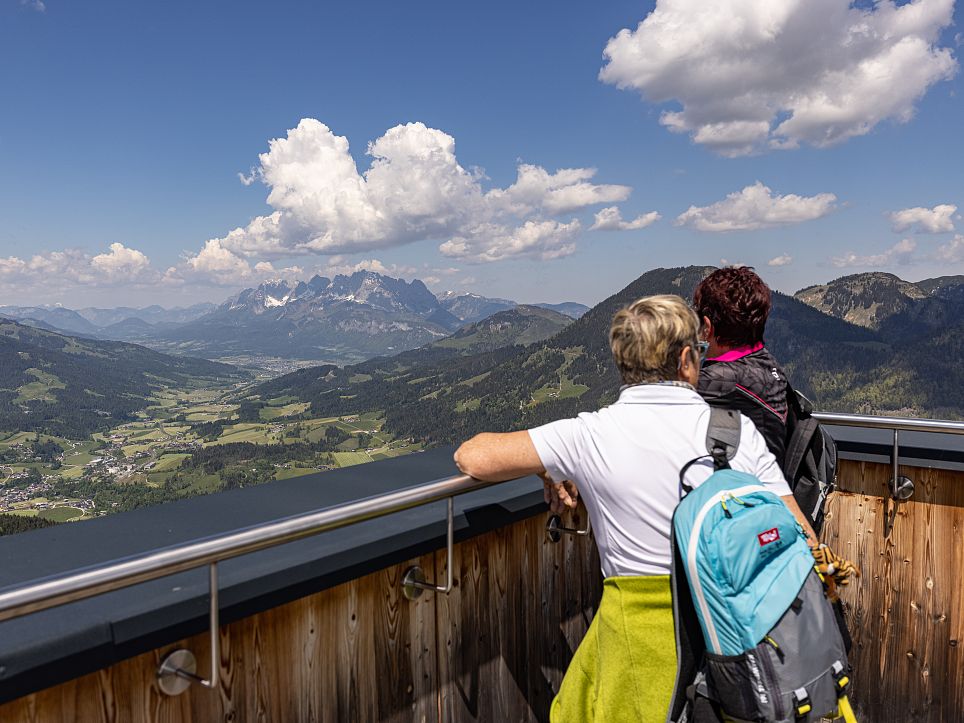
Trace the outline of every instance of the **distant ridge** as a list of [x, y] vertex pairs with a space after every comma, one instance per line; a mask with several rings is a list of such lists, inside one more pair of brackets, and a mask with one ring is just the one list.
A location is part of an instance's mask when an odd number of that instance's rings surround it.
[[[187, 323], [156, 330], [154, 343], [159, 347], [209, 357], [259, 355], [297, 359], [313, 359], [340, 364], [398, 353], [444, 339], [464, 324], [478, 322], [500, 312], [517, 307], [516, 301], [449, 292], [435, 296], [420, 279], [406, 281], [370, 271], [359, 271], [349, 275], [338, 275], [331, 279], [317, 275], [306, 281], [271, 280], [240, 292], [209, 313]], [[572, 303], [543, 306], [554, 312], [556, 306], [568, 316], [578, 315], [585, 307]]]
[[574, 302], [564, 302], [560, 303], [537, 303], [533, 305], [543, 308], [553, 310], [575, 319], [579, 318], [589, 311], [590, 307]]
[[[316, 275], [306, 281], [269, 280], [235, 294], [220, 305], [205, 303], [184, 307], [164, 308], [160, 306], [68, 309], [60, 306], [0, 307], [0, 315], [47, 330], [87, 337], [140, 343], [164, 352], [211, 358], [257, 356], [299, 360], [310, 359], [344, 364], [415, 348], [444, 338], [465, 324], [477, 322], [501, 311], [518, 307], [517, 301], [449, 291], [435, 296], [420, 279], [407, 281], [370, 271], [360, 271], [331, 278]], [[589, 308], [573, 302], [533, 304], [576, 319]]]
[[32, 307], [0, 306], [0, 316], [24, 322], [31, 321], [44, 323], [46, 329], [55, 329], [69, 333], [77, 333], [92, 335], [96, 333], [97, 327], [77, 312], [63, 307], [56, 307], [38, 306]]
[[479, 321], [466, 325], [447, 338], [432, 344], [436, 347], [456, 349], [466, 353], [477, 353], [514, 345], [528, 346], [548, 339], [571, 323], [572, 319], [564, 314], [547, 308], [531, 305], [520, 305], [498, 312]]
[[807, 287], [793, 294], [796, 298], [828, 314], [868, 328], [879, 329], [889, 319], [909, 312], [912, 316], [931, 305], [928, 299], [937, 300], [938, 304], [956, 304], [964, 294], [964, 276], [945, 276], [910, 283], [893, 274], [881, 272], [869, 272], [841, 277], [827, 283]]
[[339, 275], [331, 279], [315, 275], [311, 280], [293, 283], [283, 280], [268, 281], [254, 288], [246, 289], [228, 300], [212, 312], [186, 324], [167, 330], [158, 336], [160, 340], [202, 356], [253, 354], [302, 359], [315, 359], [343, 363], [413, 348], [445, 337], [460, 325], [460, 320], [445, 309], [420, 279], [408, 282], [369, 271], [359, 271], [349, 275]]
[[248, 376], [234, 367], [204, 360], [162, 354], [134, 344], [66, 336], [0, 318], [0, 431], [43, 431], [54, 435], [81, 438], [133, 417], [134, 413], [148, 405], [150, 396], [164, 384], [195, 384], [205, 378], [213, 380], [242, 380]]
[[[312, 413], [322, 415], [383, 411], [387, 428], [395, 434], [435, 443], [454, 443], [482, 430], [504, 430], [524, 428], [606, 405], [616, 399], [620, 383], [606, 340], [613, 313], [638, 297], [671, 292], [690, 299], [695, 286], [715, 267], [693, 266], [649, 271], [546, 340], [527, 347], [512, 346], [455, 357], [443, 354], [438, 345], [341, 369], [334, 367], [310, 368], [270, 381], [261, 389], [265, 396], [289, 395], [311, 403]], [[964, 415], [964, 366], [959, 361], [964, 350], [964, 328], [959, 324], [920, 338], [884, 334], [828, 314], [786, 294], [773, 293], [773, 308], [766, 332], [767, 345], [786, 368], [795, 386], [825, 411], [908, 414], [958, 418]]]
[[[459, 294], [449, 291], [438, 295], [440, 303], [448, 310], [464, 322], [469, 323], [481, 320], [498, 312], [518, 306], [518, 302], [506, 299], [486, 297], [471, 293]], [[555, 311], [575, 319], [583, 315], [590, 307], [574, 302], [562, 302], [560, 303], [535, 303], [530, 305]]]

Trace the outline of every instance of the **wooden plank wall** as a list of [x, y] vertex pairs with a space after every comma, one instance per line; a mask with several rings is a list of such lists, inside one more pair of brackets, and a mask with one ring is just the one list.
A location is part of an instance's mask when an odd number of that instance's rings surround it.
[[904, 467], [900, 471], [916, 483], [913, 499], [896, 505], [889, 498], [887, 483], [892, 473], [889, 465], [843, 461], [840, 470], [838, 493], [832, 496], [824, 538], [834, 548], [859, 564], [863, 577], [843, 595], [854, 640], [851, 661], [855, 669], [853, 694], [860, 720], [875, 723], [961, 723], [964, 719], [964, 472]]
[[[540, 517], [457, 545], [455, 560], [457, 586], [449, 595], [438, 597], [439, 676], [443, 682], [441, 701], [442, 721], [548, 721], [549, 706], [573, 654], [589, 626], [601, 592], [602, 582], [596, 550], [590, 540], [565, 536], [557, 545], [544, 541], [546, 517]], [[444, 554], [438, 554], [436, 574], [441, 577], [445, 569]]]
[[545, 515], [540, 515], [455, 546], [456, 586], [450, 596], [426, 594], [413, 603], [403, 599], [399, 580], [411, 563], [444, 578], [445, 550], [381, 571], [222, 628], [221, 690], [194, 689], [173, 699], [160, 693], [153, 675], [162, 657], [173, 648], [185, 647], [196, 653], [201, 674], [205, 674], [209, 647], [203, 634], [1, 706], [2, 723], [163, 723], [351, 721], [547, 721], [550, 702], [573, 653], [588, 626], [602, 590], [596, 549], [590, 540], [567, 538], [555, 545], [544, 541]]

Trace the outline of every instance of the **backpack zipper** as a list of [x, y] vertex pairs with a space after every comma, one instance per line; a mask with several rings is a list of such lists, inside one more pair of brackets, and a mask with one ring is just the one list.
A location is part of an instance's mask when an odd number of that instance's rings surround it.
[[769, 492], [763, 485], [748, 485], [731, 490], [725, 490], [714, 494], [704, 503], [695, 517], [687, 548], [687, 571], [691, 586], [705, 624], [710, 646], [713, 652], [718, 655], [722, 654], [721, 647], [716, 630], [711, 617], [698, 572], [696, 559], [702, 523], [709, 512], [726, 495], [746, 494], [759, 491]]

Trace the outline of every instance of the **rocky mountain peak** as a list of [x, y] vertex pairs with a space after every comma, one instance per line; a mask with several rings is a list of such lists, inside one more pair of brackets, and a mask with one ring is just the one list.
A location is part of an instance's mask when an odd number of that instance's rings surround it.
[[939, 279], [928, 279], [918, 282], [909, 282], [893, 274], [884, 272], [867, 272], [840, 277], [825, 284], [815, 285], [802, 289], [795, 294], [796, 298], [828, 314], [861, 326], [878, 329], [887, 321], [896, 317], [917, 317], [926, 306], [928, 317], [933, 314], [931, 299], [937, 296], [951, 296], [964, 282], [953, 277], [943, 277]]

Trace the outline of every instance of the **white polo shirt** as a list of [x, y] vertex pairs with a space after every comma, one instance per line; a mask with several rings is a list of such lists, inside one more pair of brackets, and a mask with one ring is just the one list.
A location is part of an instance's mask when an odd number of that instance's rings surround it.
[[[581, 413], [577, 418], [561, 420], [530, 430], [531, 439], [548, 474], [554, 481], [574, 480], [587, 507], [600, 557], [604, 577], [669, 574], [671, 565], [670, 544], [671, 517], [679, 499], [679, 471], [689, 461], [707, 453], [705, 440], [711, 408], [693, 389], [666, 385], [639, 385], [623, 389], [617, 402], [594, 413]], [[792, 494], [782, 472], [752, 421], [743, 417], [740, 445], [730, 467], [752, 474], [779, 496]], [[694, 465], [687, 471], [686, 482], [696, 488], [712, 473], [712, 462], [708, 459]]]

